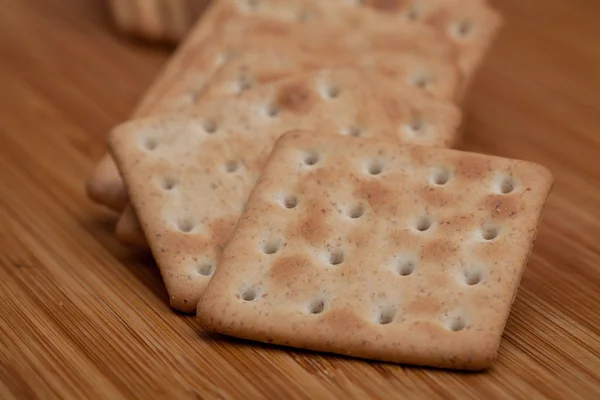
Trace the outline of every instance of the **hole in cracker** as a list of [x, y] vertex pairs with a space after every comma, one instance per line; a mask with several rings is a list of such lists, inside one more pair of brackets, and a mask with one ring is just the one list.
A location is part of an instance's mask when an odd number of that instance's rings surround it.
[[217, 130], [217, 125], [214, 121], [208, 120], [207, 121], [203, 121], [202, 125], [204, 130], [207, 134], [214, 134]]
[[343, 135], [355, 137], [359, 137], [363, 136], [363, 132], [361, 128], [358, 127], [353, 125], [348, 127], [341, 130], [341, 134]]
[[447, 169], [443, 168], [436, 168], [433, 172], [431, 179], [432, 183], [436, 185], [442, 186], [446, 184], [447, 184], [451, 177], [450, 173]]
[[292, 209], [296, 207], [298, 203], [298, 201], [296, 197], [292, 195], [288, 195], [284, 197], [282, 204], [286, 209]]
[[174, 189], [177, 183], [176, 180], [170, 177], [166, 177], [162, 180], [161, 185], [161, 186], [163, 189], [168, 191]]
[[316, 164], [319, 160], [319, 154], [314, 151], [308, 151], [304, 153], [303, 160], [304, 164], [311, 166]]
[[238, 78], [237, 84], [238, 90], [238, 92], [242, 92], [247, 90], [251, 88], [253, 84], [253, 80], [251, 76], [247, 74], [241, 74]]
[[206, 276], [212, 276], [214, 272], [215, 268], [215, 264], [207, 261], [203, 261], [205, 262], [200, 262], [197, 266], [197, 271], [199, 275]]
[[499, 185], [499, 192], [502, 194], [508, 194], [514, 191], [515, 189], [515, 184], [512, 178], [508, 177], [507, 177], [503, 179], [502, 180]]
[[464, 271], [464, 282], [468, 285], [472, 286], [477, 284], [481, 282], [482, 278], [482, 274], [480, 270], [476, 269], [470, 269], [472, 270], [468, 270]]
[[397, 273], [401, 276], [408, 276], [412, 274], [415, 270], [416, 266], [416, 264], [415, 260], [411, 258], [407, 258], [403, 257], [403, 258], [398, 259], [396, 269]]
[[269, 240], [264, 243], [262, 247], [263, 253], [270, 255], [274, 254], [278, 252], [281, 246], [281, 243], [277, 240]]
[[417, 8], [413, 5], [409, 7], [405, 14], [407, 20], [412, 21], [414, 21], [418, 19], [420, 15], [417, 9]]
[[146, 150], [151, 151], [155, 150], [157, 148], [158, 144], [158, 140], [156, 138], [150, 137], [146, 137], [148, 138], [145, 138], [143, 145]]
[[187, 233], [191, 232], [194, 228], [194, 224], [190, 219], [186, 218], [178, 220], [177, 225], [178, 229], [182, 232]]
[[246, 289], [242, 292], [241, 297], [244, 301], [250, 302], [255, 300], [258, 295], [258, 291], [255, 287], [251, 287]]
[[224, 167], [226, 172], [229, 173], [233, 173], [240, 169], [240, 162], [236, 160], [231, 160], [227, 162], [226, 162]]
[[447, 321], [446, 327], [448, 330], [456, 332], [459, 331], [463, 330], [466, 326], [466, 322], [464, 318], [460, 316], [459, 316], [451, 318]]
[[369, 174], [374, 176], [379, 175], [383, 172], [384, 166], [384, 162], [381, 160], [372, 160], [368, 163], [367, 170]]
[[348, 212], [348, 216], [353, 219], [357, 219], [363, 216], [365, 212], [365, 211], [364, 207], [360, 204], [356, 204], [351, 207]]
[[344, 255], [343, 251], [339, 250], [334, 250], [329, 253], [329, 261], [331, 265], [335, 265], [335, 266], [339, 265], [343, 263], [345, 258]]
[[414, 225], [416, 230], [420, 232], [424, 232], [430, 229], [433, 223], [432, 217], [428, 216], [422, 216], [418, 218], [417, 218]]
[[419, 136], [423, 134], [424, 127], [424, 123], [421, 117], [417, 116], [408, 124], [404, 126], [405, 130], [411, 135], [417, 137], [415, 136]]
[[487, 241], [491, 241], [497, 238], [500, 230], [498, 226], [493, 225], [489, 224], [484, 224], [481, 229], [480, 232], [482, 239], [486, 240]]
[[319, 314], [323, 312], [326, 304], [324, 299], [313, 299], [308, 306], [308, 309], [311, 314]]
[[426, 89], [429, 84], [431, 83], [431, 78], [430, 78], [426, 75], [420, 74], [413, 78], [411, 82], [413, 85], [421, 89]]
[[274, 118], [278, 116], [280, 112], [280, 107], [276, 104], [271, 104], [267, 106], [265, 111], [267, 116]]
[[385, 325], [392, 323], [394, 319], [396, 312], [396, 311], [395, 307], [391, 306], [384, 306], [380, 311], [378, 315], [377, 322], [378, 324]]
[[333, 99], [339, 97], [341, 90], [338, 86], [331, 84], [325, 86], [324, 90], [324, 94], [326, 98]]
[[471, 34], [473, 30], [474, 27], [472, 22], [467, 20], [456, 23], [453, 28], [455, 36], [459, 37], [460, 38], [464, 38]]

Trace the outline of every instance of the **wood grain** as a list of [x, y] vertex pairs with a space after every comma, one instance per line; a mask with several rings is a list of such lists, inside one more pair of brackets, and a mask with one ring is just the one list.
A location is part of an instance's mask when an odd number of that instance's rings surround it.
[[0, 341], [0, 399], [167, 398], [192, 399], [449, 398], [600, 398], [600, 89], [600, 2], [593, 0], [505, 0], [496, 2], [508, 21], [467, 102], [468, 118], [464, 149], [537, 161], [552, 169], [557, 182], [508, 324], [497, 364], [484, 374], [469, 374], [395, 366], [270, 347], [208, 335], [200, 332], [194, 319], [171, 312], [160, 277], [147, 256], [122, 248], [111, 234], [115, 216], [86, 201], [82, 184], [105, 148], [105, 131], [126, 117], [168, 56], [168, 51], [120, 39], [113, 34], [102, 0], [4, 0], [0, 9]]

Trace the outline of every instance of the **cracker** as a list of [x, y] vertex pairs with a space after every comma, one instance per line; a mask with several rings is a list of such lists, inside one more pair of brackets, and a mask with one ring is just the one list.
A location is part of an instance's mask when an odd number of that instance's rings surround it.
[[553, 184], [553, 176], [543, 167], [532, 163], [448, 149], [406, 146], [385, 139], [352, 139], [320, 131], [316, 134], [296, 131], [284, 135], [276, 144], [215, 273], [198, 306], [198, 317], [204, 329], [251, 340], [398, 363], [461, 369], [483, 369], [494, 363], [504, 327], [538, 228], [544, 204]]
[[[414, 54], [395, 54], [376, 52], [358, 56], [351, 60], [346, 60], [338, 54], [322, 55], [308, 55], [295, 49], [285, 48], [276, 51], [270, 49], [263, 52], [250, 52], [238, 57], [219, 70], [213, 77], [212, 82], [205, 88], [205, 98], [212, 98], [236, 94], [260, 84], [266, 83], [296, 72], [316, 69], [327, 64], [336, 65], [356, 65], [370, 74], [378, 73], [393, 80], [395, 84], [416, 87], [437, 98], [452, 99], [457, 94], [459, 80], [457, 72], [451, 65], [443, 64], [431, 58]], [[136, 218], [132, 218], [132, 210], [120, 216], [116, 230], [116, 235], [120, 242], [128, 246], [143, 247], [147, 246]]]
[[395, 88], [381, 77], [373, 77], [358, 70], [347, 68], [313, 72], [281, 80], [232, 97], [206, 102], [192, 112], [168, 115], [126, 123], [111, 133], [110, 140], [111, 148], [128, 187], [131, 201], [164, 279], [172, 306], [180, 311], [193, 312], [200, 296], [210, 277], [273, 143], [284, 131], [295, 128], [327, 127], [330, 132], [355, 136], [392, 137], [396, 140], [433, 146], [450, 146], [460, 123], [460, 112], [453, 104], [423, 96], [420, 91], [407, 88]]
[[[319, 11], [318, 3], [294, 1], [270, 0], [268, 8], [264, 2], [255, 11], [245, 3], [236, 1], [218, 1], [209, 8], [200, 22], [152, 86], [136, 110], [135, 117], [179, 110], [189, 106], [202, 96], [203, 89], [210, 78], [226, 61], [249, 47], [249, 40], [256, 44], [263, 37], [280, 37], [280, 47], [295, 46], [308, 52], [317, 49], [329, 49], [333, 42], [338, 48], [357, 53], [375, 50], [415, 52], [438, 58], [441, 62], [454, 63], [454, 49], [433, 29], [423, 24], [410, 24], [393, 20], [381, 24], [381, 18], [373, 19], [374, 13], [347, 9], [333, 16]], [[126, 192], [116, 166], [107, 153], [88, 180], [86, 187], [88, 195], [91, 199], [117, 210], [122, 210]], [[309, 15], [314, 17], [298, 21], [298, 16]], [[355, 22], [356, 16], [371, 16], [361, 17]]]

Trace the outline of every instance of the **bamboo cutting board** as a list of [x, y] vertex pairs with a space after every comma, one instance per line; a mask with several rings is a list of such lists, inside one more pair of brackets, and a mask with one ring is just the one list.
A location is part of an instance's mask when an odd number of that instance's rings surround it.
[[121, 40], [113, 34], [103, 0], [4, 0], [0, 9], [0, 323], [0, 399], [169, 398], [186, 399], [457, 398], [600, 399], [600, 45], [600, 3], [595, 0], [502, 0], [494, 5], [504, 12], [507, 23], [467, 101], [468, 118], [464, 149], [536, 161], [549, 167], [556, 176], [556, 186], [546, 208], [543, 224], [505, 332], [497, 364], [484, 374], [469, 374], [374, 363], [265, 346], [203, 334], [193, 318], [172, 313], [159, 275], [149, 258], [121, 247], [111, 234], [115, 216], [86, 201], [82, 184], [105, 148], [105, 133], [115, 124], [125, 119], [168, 56], [168, 50]]

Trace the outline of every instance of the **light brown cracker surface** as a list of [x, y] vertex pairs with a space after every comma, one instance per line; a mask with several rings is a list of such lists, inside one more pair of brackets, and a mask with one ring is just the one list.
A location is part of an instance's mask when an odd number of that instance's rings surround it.
[[205, 99], [237, 94], [261, 84], [267, 83], [293, 74], [317, 69], [347, 66], [354, 66], [372, 74], [377, 74], [388, 78], [396, 85], [417, 87], [433, 97], [448, 100], [457, 100], [460, 87], [460, 76], [453, 65], [435, 57], [412, 53], [394, 53], [382, 51], [375, 51], [359, 54], [355, 54], [331, 49], [308, 52], [289, 46], [284, 46], [277, 38], [270, 47], [265, 42], [250, 44], [249, 51], [245, 52], [226, 64], [215, 73], [203, 92]]
[[323, 133], [290, 132], [276, 144], [215, 273], [198, 306], [198, 316], [203, 328], [247, 339], [392, 362], [462, 369], [481, 369], [493, 364], [510, 309], [537, 231], [544, 203], [553, 184], [553, 176], [543, 167], [532, 163], [447, 149], [405, 146], [385, 140], [347, 138]]
[[[451, 104], [423, 96], [420, 91], [401, 88], [391, 93], [387, 82], [354, 69], [324, 70], [282, 80], [233, 97], [204, 103], [192, 112], [128, 122], [111, 133], [111, 147], [128, 186], [131, 200], [154, 256], [161, 270], [173, 307], [186, 312], [192, 312], [233, 229], [274, 141], [287, 129], [327, 127], [329, 133], [393, 138], [400, 141], [436, 146], [446, 146], [453, 142], [460, 119], [460, 111]], [[418, 131], [414, 129], [415, 121], [421, 121]]]
[[[225, 65], [214, 75], [210, 84], [205, 88], [203, 97], [199, 102], [222, 96], [238, 94], [254, 87], [295, 73], [322, 68], [323, 65], [354, 65], [370, 74], [378, 74], [389, 79], [389, 85], [416, 87], [436, 98], [451, 99], [457, 95], [459, 79], [456, 69], [451, 65], [444, 64], [430, 57], [413, 54], [392, 54], [385, 52], [375, 52], [358, 56], [344, 56], [334, 52], [328, 55], [322, 54], [307, 54], [297, 49], [288, 48], [279, 48], [277, 40], [262, 44], [265, 51], [255, 52], [250, 51], [238, 57]], [[116, 236], [124, 244], [137, 247], [146, 246], [141, 230], [131, 211], [122, 213], [116, 228]], [[415, 127], [421, 122], [415, 118]]]
[[[202, 93], [204, 87], [212, 75], [222, 64], [223, 57], [217, 56], [197, 58], [199, 49], [204, 48], [218, 27], [217, 36], [230, 36], [242, 38], [261, 34], [285, 38], [295, 46], [313, 46], [334, 43], [353, 52], [363, 52], [371, 50], [402, 51], [412, 50], [434, 55], [442, 60], [453, 57], [461, 67], [463, 82], [469, 81], [474, 62], [462, 62], [463, 57], [484, 53], [500, 23], [499, 16], [487, 7], [476, 2], [464, 9], [474, 14], [468, 20], [479, 29], [471, 29], [467, 38], [461, 35], [458, 42], [448, 32], [453, 25], [447, 20], [446, 2], [438, 1], [429, 6], [427, 15], [438, 16], [442, 24], [437, 30], [426, 24], [351, 6], [342, 1], [330, 3], [310, 1], [300, 2], [276, 0], [249, 2], [236, 0], [215, 2], [150, 89], [137, 109], [136, 117], [185, 107]], [[89, 198], [121, 211], [126, 201], [125, 189], [113, 160], [107, 155], [100, 162], [88, 181], [86, 186]], [[485, 17], [486, 24], [474, 23]], [[455, 55], [455, 48], [460, 48], [461, 52]], [[487, 39], [483, 40], [477, 39], [481, 35]], [[480, 31], [490, 33], [483, 36]]]

